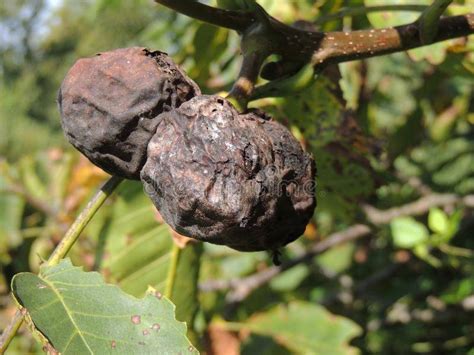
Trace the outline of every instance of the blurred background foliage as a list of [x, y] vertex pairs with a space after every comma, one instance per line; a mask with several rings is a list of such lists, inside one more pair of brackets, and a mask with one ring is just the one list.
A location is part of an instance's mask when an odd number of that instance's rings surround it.
[[[171, 300], [177, 305], [177, 318], [187, 322], [191, 339], [202, 352], [218, 354], [270, 354], [425, 353], [474, 354], [474, 216], [472, 208], [450, 203], [418, 216], [399, 215], [375, 228], [369, 237], [343, 244], [282, 273], [238, 303], [230, 301], [226, 290], [198, 291], [198, 282], [202, 285], [211, 280], [228, 281], [264, 271], [272, 264], [267, 253], [239, 253], [224, 247], [196, 244], [186, 247], [178, 267], [178, 284]], [[4, 328], [15, 309], [9, 294], [12, 275], [27, 270], [37, 271], [81, 208], [107, 175], [71, 149], [62, 135], [55, 97], [63, 77], [77, 58], [120, 47], [141, 46], [163, 50], [181, 64], [206, 93], [228, 92], [241, 64], [237, 34], [183, 17], [147, 0], [92, 0], [76, 1], [20, 0], [0, 2], [0, 308], [0, 328]], [[474, 115], [473, 111], [474, 39], [470, 36], [403, 53], [340, 65], [325, 72], [308, 90], [285, 98], [262, 99], [251, 104], [264, 109], [289, 127], [315, 157], [318, 168], [318, 209], [304, 236], [283, 251], [283, 260], [291, 260], [332, 233], [367, 220], [364, 205], [386, 210], [438, 193], [450, 193], [472, 199], [474, 192]], [[137, 182], [126, 182], [95, 218], [70, 254], [74, 264], [97, 271], [132, 295], [142, 296], [149, 285], [163, 289], [171, 251], [173, 233], [161, 220]], [[417, 17], [407, 12], [373, 13], [330, 20], [329, 15], [339, 11], [365, 6], [408, 3], [401, 0], [259, 0], [271, 14], [288, 24], [301, 19], [317, 23], [319, 30], [359, 29], [403, 24]], [[9, 351], [13, 354], [42, 352], [40, 348], [28, 335], [17, 337]], [[474, 1], [456, 1], [448, 10], [453, 14], [473, 11]]]

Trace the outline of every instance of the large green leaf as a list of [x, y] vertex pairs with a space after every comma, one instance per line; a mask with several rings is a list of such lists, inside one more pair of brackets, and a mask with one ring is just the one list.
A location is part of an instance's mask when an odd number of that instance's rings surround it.
[[243, 323], [231, 324], [232, 328], [241, 329], [246, 330], [259, 335], [269, 336], [282, 345], [298, 353], [309, 355], [313, 354], [330, 355], [345, 354], [343, 355], [358, 353], [357, 349], [349, 346], [348, 343], [352, 338], [358, 336], [361, 332], [361, 328], [353, 322], [347, 319], [333, 315], [322, 307], [318, 305], [300, 301], [296, 301], [285, 305], [280, 305], [264, 313], [258, 314], [250, 318], [247, 322]]
[[148, 294], [144, 299], [137, 299], [124, 293], [117, 286], [105, 284], [100, 274], [93, 272], [84, 272], [79, 268], [73, 266], [69, 260], [63, 260], [58, 266], [42, 266], [39, 276], [31, 273], [21, 273], [16, 275], [12, 281], [12, 288], [17, 301], [27, 309], [36, 327], [51, 343], [54, 348], [65, 354], [76, 354], [95, 353], [140, 354], [155, 353], [166, 354], [184, 352], [188, 353], [196, 351], [186, 337], [186, 326], [175, 319], [173, 303], [159, 295]]

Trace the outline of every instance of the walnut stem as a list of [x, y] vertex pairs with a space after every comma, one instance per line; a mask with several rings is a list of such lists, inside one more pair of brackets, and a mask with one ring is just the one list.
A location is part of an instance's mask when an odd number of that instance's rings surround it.
[[238, 79], [235, 82], [227, 98], [229, 100], [234, 104], [239, 111], [242, 111], [246, 109], [248, 99], [254, 91], [255, 83], [258, 77], [261, 66], [266, 57], [265, 53], [254, 52], [244, 54], [241, 68]]

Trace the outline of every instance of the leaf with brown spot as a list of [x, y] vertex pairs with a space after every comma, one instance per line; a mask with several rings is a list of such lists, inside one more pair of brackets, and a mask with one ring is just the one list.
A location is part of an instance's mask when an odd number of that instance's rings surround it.
[[27, 309], [36, 329], [46, 337], [54, 348], [63, 354], [109, 353], [113, 351], [119, 354], [168, 353], [187, 353], [191, 344], [186, 337], [186, 325], [175, 319], [175, 307], [166, 297], [160, 299], [149, 293], [142, 299], [135, 298], [125, 293], [114, 285], [105, 284], [101, 275], [95, 272], [85, 272], [71, 264], [70, 260], [66, 259], [56, 266], [42, 266], [39, 276], [31, 273], [21, 273], [14, 276], [12, 287], [15, 297], [20, 304]]

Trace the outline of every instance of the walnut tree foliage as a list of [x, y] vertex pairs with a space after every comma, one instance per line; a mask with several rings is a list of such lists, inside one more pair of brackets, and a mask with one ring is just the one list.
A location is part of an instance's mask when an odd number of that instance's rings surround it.
[[[55, 348], [63, 353], [91, 352], [146, 353], [169, 351], [262, 354], [440, 353], [453, 354], [474, 353], [473, 305], [474, 295], [474, 196], [474, 39], [472, 35], [388, 55], [329, 65], [303, 88], [280, 97], [264, 97], [250, 102], [248, 107], [262, 109], [286, 126], [316, 160], [318, 208], [302, 237], [282, 250], [282, 267], [274, 267], [267, 252], [241, 253], [222, 246], [187, 242], [164, 223], [136, 181], [123, 182], [90, 222], [64, 261], [49, 267], [45, 262], [72, 222], [108, 176], [68, 146], [62, 134], [56, 101], [57, 91], [67, 71], [77, 59], [117, 48], [139, 46], [164, 51], [180, 64], [205, 94], [230, 93], [243, 61], [238, 33], [184, 16], [149, 1], [99, 0], [54, 2], [27, 0], [0, 3], [0, 134], [0, 291], [4, 300], [0, 309], [0, 329], [4, 330], [19, 304], [29, 311], [22, 329], [9, 346], [10, 353], [41, 353]], [[280, 21], [321, 31], [350, 31], [404, 25], [416, 20], [431, 1], [371, 0], [329, 1], [258, 0], [259, 5]], [[473, 0], [458, 0], [450, 3], [444, 15], [454, 16], [474, 12]], [[202, 2], [234, 11], [254, 10], [252, 0]], [[291, 63], [286, 69], [271, 65], [263, 69], [286, 70], [301, 77], [308, 73]], [[347, 231], [363, 224], [363, 233], [344, 239]], [[273, 54], [264, 63], [278, 63], [281, 57]], [[256, 85], [264, 85], [270, 81], [259, 78]]]

